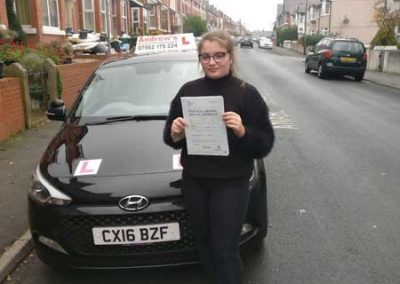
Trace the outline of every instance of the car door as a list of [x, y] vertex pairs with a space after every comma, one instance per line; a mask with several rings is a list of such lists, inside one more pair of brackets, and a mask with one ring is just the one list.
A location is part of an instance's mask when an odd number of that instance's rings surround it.
[[313, 65], [314, 63], [313, 68], [317, 70], [319, 67], [320, 62], [322, 62], [323, 61], [325, 57], [324, 53], [325, 53], [327, 49], [330, 49], [330, 46], [332, 42], [332, 40], [328, 39], [322, 39], [317, 45], [314, 56]]
[[318, 67], [319, 57], [319, 53], [318, 53], [321, 48], [321, 47], [323, 40], [322, 40], [316, 44], [313, 48], [311, 48], [309, 55], [309, 65], [311, 68], [312, 69], [316, 70]]

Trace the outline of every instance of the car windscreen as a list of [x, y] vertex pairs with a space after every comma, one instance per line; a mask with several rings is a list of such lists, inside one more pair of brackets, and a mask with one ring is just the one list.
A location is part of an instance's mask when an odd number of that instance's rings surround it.
[[361, 54], [364, 52], [364, 48], [362, 44], [363, 43], [358, 42], [340, 41], [336, 41], [335, 43], [334, 41], [332, 48], [333, 52], [348, 52], [354, 54]]
[[201, 74], [200, 68], [197, 61], [167, 61], [163, 62], [140, 63], [113, 67], [109, 67], [98, 69], [90, 83], [83, 92], [73, 117], [80, 118], [135, 116], [167, 115], [171, 101], [185, 82], [199, 78]]

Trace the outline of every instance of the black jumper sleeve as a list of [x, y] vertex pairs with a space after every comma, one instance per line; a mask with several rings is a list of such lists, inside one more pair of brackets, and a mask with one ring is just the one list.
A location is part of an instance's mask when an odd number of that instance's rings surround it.
[[183, 92], [182, 87], [171, 103], [170, 109], [164, 129], [163, 135], [163, 139], [166, 144], [175, 149], [179, 149], [183, 148], [186, 143], [186, 139], [183, 139], [177, 142], [174, 142], [171, 137], [170, 132], [171, 134], [171, 130], [172, 122], [178, 117], [183, 117], [183, 116], [180, 97], [181, 97]]
[[248, 91], [246, 92], [245, 99], [245, 110], [242, 119], [242, 123], [244, 124], [246, 131], [245, 135], [239, 139], [239, 144], [242, 152], [254, 159], [262, 158], [268, 155], [273, 146], [275, 138], [274, 132], [269, 117], [269, 110], [264, 100], [255, 87], [247, 84]]

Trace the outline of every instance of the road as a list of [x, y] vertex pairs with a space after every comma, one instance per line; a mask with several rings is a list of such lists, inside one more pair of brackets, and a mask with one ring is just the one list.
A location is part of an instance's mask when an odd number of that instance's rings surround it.
[[[269, 234], [262, 249], [254, 254], [246, 254], [244, 258], [246, 283], [318, 284], [322, 283], [371, 284], [399, 283], [400, 275], [400, 194], [400, 91], [364, 82], [359, 83], [347, 78], [321, 80], [314, 74], [304, 74], [302, 57], [290, 56], [280, 50], [238, 49], [237, 54], [240, 77], [256, 86], [271, 108], [271, 119], [276, 130], [276, 145], [271, 155], [266, 159], [270, 223]], [[200, 270], [195, 266], [167, 269], [73, 272], [55, 272], [41, 263], [33, 253], [18, 268], [5, 283], [163, 283], [192, 283], [197, 284], [204, 283]]]

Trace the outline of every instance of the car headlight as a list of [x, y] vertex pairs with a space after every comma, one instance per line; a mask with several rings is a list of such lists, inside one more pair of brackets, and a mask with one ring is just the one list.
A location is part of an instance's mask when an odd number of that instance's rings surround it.
[[44, 205], [50, 204], [63, 206], [67, 205], [71, 203], [72, 199], [57, 189], [46, 180], [40, 172], [39, 166], [37, 167], [35, 172], [32, 175], [30, 188], [28, 193], [31, 198], [38, 203]]

